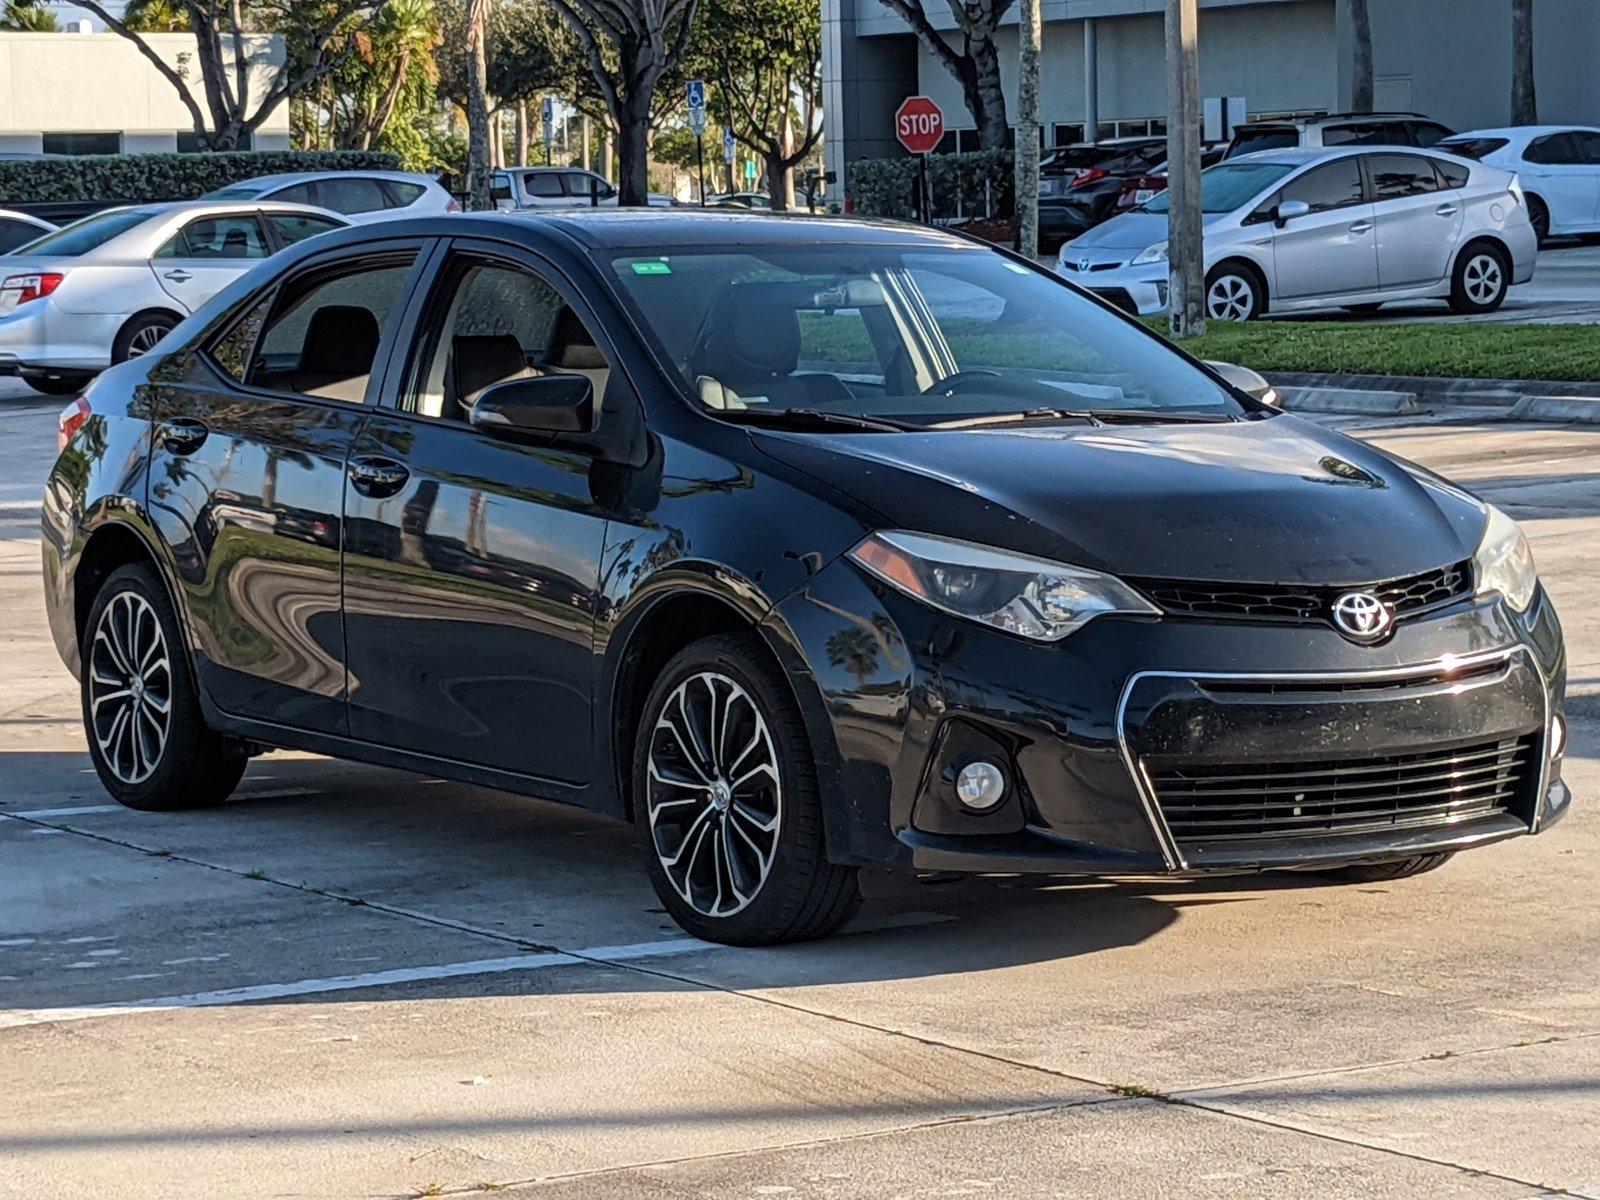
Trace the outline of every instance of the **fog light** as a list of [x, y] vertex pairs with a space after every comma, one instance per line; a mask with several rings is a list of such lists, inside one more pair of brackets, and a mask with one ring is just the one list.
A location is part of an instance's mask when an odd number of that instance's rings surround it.
[[972, 763], [961, 769], [956, 778], [955, 786], [957, 795], [963, 806], [974, 811], [987, 811], [1000, 804], [1005, 792], [1005, 777], [1002, 771], [992, 763], [980, 761]]
[[1550, 758], [1559, 758], [1563, 756], [1567, 732], [1563, 716], [1557, 713], [1552, 719], [1550, 735]]

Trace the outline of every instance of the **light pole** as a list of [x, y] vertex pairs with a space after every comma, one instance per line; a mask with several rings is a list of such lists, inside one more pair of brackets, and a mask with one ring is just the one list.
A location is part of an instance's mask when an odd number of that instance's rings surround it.
[[1168, 115], [1169, 227], [1168, 233], [1170, 330], [1174, 337], [1199, 336], [1206, 328], [1201, 181], [1200, 112], [1197, 57], [1198, 23], [1197, 0], [1167, 0], [1166, 32]]

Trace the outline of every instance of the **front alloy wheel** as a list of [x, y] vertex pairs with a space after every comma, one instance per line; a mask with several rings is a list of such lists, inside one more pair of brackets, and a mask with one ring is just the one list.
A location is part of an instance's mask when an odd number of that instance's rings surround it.
[[1255, 281], [1239, 270], [1223, 269], [1216, 272], [1206, 281], [1206, 311], [1209, 319], [1227, 321], [1248, 321], [1259, 315], [1261, 302]]
[[631, 790], [652, 883], [667, 912], [692, 935], [735, 945], [772, 944], [821, 936], [838, 927], [859, 903], [855, 870], [828, 862], [824, 847], [823, 815], [807, 733], [787, 678], [753, 633], [709, 636], [685, 648], [663, 668], [645, 700], [634, 744]]

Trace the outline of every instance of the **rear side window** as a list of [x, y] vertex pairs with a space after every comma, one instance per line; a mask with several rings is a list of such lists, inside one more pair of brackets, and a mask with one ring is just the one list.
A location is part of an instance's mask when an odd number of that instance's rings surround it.
[[421, 185], [408, 182], [385, 180], [382, 185], [391, 197], [391, 207], [407, 207], [417, 202], [422, 196], [426, 189]]
[[31, 254], [59, 257], [77, 257], [96, 249], [159, 214], [158, 209], [128, 209], [97, 214], [78, 221], [44, 237], [30, 250]]
[[1445, 160], [1434, 160], [1433, 164], [1437, 170], [1443, 182], [1444, 188], [1453, 190], [1464, 187], [1470, 178], [1470, 170], [1465, 164], [1452, 162]]
[[1414, 140], [1405, 123], [1374, 121], [1324, 127], [1322, 140], [1325, 146], [1355, 145], [1412, 145]]
[[228, 259], [262, 259], [270, 254], [263, 226], [255, 217], [246, 215], [223, 215], [214, 217], [204, 217], [191, 221], [157, 251], [155, 258]]
[[389, 206], [387, 196], [376, 179], [358, 177], [325, 178], [318, 182], [317, 189], [320, 206], [345, 214], [357, 214], [381, 210]]
[[1408, 122], [1408, 127], [1412, 135], [1410, 140], [1419, 147], [1426, 148], [1432, 147], [1451, 135], [1452, 131], [1446, 127], [1433, 122], [1418, 122]]
[[317, 203], [314, 185], [309, 182], [289, 186], [272, 194], [269, 199], [279, 202], [312, 205]]
[[1572, 165], [1580, 162], [1575, 141], [1570, 134], [1562, 133], [1543, 136], [1536, 139], [1529, 144], [1524, 156], [1527, 162], [1542, 165]]
[[1571, 135], [1579, 162], [1591, 165], [1600, 165], [1600, 133], [1585, 131], [1574, 131]]
[[286, 245], [291, 245], [310, 237], [342, 227], [339, 223], [327, 218], [313, 215], [279, 214], [269, 214], [267, 218], [279, 240]]
[[1436, 144], [1438, 150], [1473, 160], [1480, 160], [1506, 147], [1509, 143], [1507, 138], [1474, 138], [1452, 139]]
[[1283, 126], [1240, 130], [1226, 154], [1230, 158], [1259, 151], [1297, 147], [1300, 141], [1298, 132], [1293, 126]]
[[1439, 181], [1429, 160], [1416, 156], [1392, 154], [1377, 154], [1367, 157], [1372, 178], [1375, 200], [1380, 202], [1433, 192], [1439, 190]]
[[47, 231], [29, 223], [9, 218], [0, 218], [0, 254], [5, 254], [39, 237]]

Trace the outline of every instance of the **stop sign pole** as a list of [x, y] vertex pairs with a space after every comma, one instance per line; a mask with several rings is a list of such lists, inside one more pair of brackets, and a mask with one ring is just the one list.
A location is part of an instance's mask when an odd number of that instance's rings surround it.
[[926, 224], [931, 218], [926, 165], [927, 157], [942, 139], [944, 131], [942, 112], [934, 101], [927, 96], [909, 96], [898, 108], [895, 115], [895, 137], [907, 151], [918, 156], [918, 176], [917, 217]]

